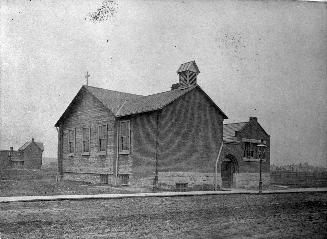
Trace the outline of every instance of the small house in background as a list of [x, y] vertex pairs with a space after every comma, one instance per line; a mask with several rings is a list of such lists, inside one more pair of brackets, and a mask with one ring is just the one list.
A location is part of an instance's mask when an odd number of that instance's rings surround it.
[[[250, 117], [249, 122], [241, 122], [225, 124], [223, 126], [223, 134], [224, 148], [222, 156], [221, 173], [223, 187], [246, 188], [257, 188], [259, 184], [260, 157], [262, 160], [262, 176], [263, 186], [268, 186], [270, 182], [270, 136], [262, 127], [258, 122], [257, 117]], [[258, 145], [262, 143], [267, 146], [263, 152], [260, 152]]]
[[34, 141], [33, 137], [32, 140], [27, 142], [17, 150], [13, 150], [13, 147], [10, 147], [10, 150], [1, 150], [0, 153], [0, 170], [3, 169], [40, 169], [42, 165], [42, 154], [44, 150], [44, 148], [43, 143], [37, 142]]
[[10, 150], [0, 150], [0, 170], [5, 169], [9, 169], [11, 168], [13, 164], [11, 159], [11, 155], [15, 154], [18, 155], [18, 151], [14, 151], [12, 146], [11, 148], [10, 146]]
[[33, 137], [31, 141], [27, 141], [24, 145], [19, 148], [18, 150], [20, 157], [23, 162], [24, 166], [24, 168], [36, 169], [40, 169], [42, 165], [42, 155], [44, 150], [43, 143], [37, 142], [34, 141]]

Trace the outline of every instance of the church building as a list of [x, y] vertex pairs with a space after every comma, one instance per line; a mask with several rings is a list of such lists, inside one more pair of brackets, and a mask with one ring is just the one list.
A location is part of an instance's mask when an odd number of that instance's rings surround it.
[[[226, 149], [222, 147], [224, 134], [223, 123], [227, 116], [197, 83], [197, 77], [200, 72], [194, 60], [181, 65], [177, 71], [179, 82], [172, 85], [171, 90], [156, 94], [145, 96], [115, 91], [83, 85], [68, 107], [55, 125], [58, 131], [58, 160], [59, 174], [62, 179], [78, 180], [115, 185], [144, 186], [166, 188], [171, 189], [209, 187], [238, 186], [232, 181], [237, 171], [230, 171], [230, 183], [223, 184], [221, 167], [224, 158], [228, 156]], [[243, 169], [239, 162], [237, 170]], [[230, 163], [228, 167], [234, 167], [234, 163]], [[236, 160], [244, 160], [239, 158], [236, 154]]]

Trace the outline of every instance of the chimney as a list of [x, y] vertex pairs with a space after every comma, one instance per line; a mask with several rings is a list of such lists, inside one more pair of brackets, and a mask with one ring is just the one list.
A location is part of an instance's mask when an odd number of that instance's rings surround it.
[[257, 117], [250, 117], [249, 120], [250, 122], [253, 121], [257, 122]]
[[171, 86], [171, 90], [174, 90], [179, 88], [180, 86], [180, 84], [178, 83], [176, 83]]
[[200, 72], [197, 65], [196, 65], [195, 61], [192, 61], [184, 63], [179, 67], [177, 73], [179, 76], [179, 86], [182, 87], [189, 87], [195, 85], [197, 85], [197, 76]]
[[10, 151], [13, 152], [13, 147], [10, 147]]
[[34, 142], [34, 138], [32, 138], [32, 142]]

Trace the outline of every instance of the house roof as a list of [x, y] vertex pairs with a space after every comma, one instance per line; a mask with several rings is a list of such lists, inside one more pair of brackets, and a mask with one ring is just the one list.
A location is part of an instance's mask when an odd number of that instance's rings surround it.
[[236, 122], [238, 123], [234, 123], [224, 124], [223, 127], [223, 140], [227, 142], [234, 142], [238, 141], [236, 137], [235, 136], [235, 132], [237, 131], [241, 131], [239, 130], [244, 129], [242, 128], [250, 122]]
[[177, 89], [173, 90], [146, 96], [139, 98], [136, 100], [130, 101], [130, 100], [125, 103], [116, 114], [117, 117], [141, 113], [153, 111], [161, 109], [192, 90], [197, 86], [193, 86], [183, 89]]
[[116, 114], [125, 103], [126, 105], [126, 101], [130, 101], [132, 102], [137, 99], [144, 97], [145, 96], [133, 94], [115, 91], [100, 88], [89, 86], [84, 85], [83, 87], [100, 101], [106, 107], [113, 113], [116, 115]]
[[84, 86], [91, 94], [97, 98], [108, 108], [113, 112], [116, 117], [120, 117], [124, 116], [131, 115], [153, 111], [159, 110], [163, 108], [169, 104], [173, 102], [182, 96], [196, 88], [199, 88], [209, 99], [219, 111], [223, 114], [224, 118], [228, 118], [224, 113], [213, 101], [198, 85], [194, 85], [186, 88], [180, 88], [147, 96], [143, 96], [125, 93], [107, 90], [102, 89], [88, 86]]
[[[235, 134], [237, 131], [241, 131], [244, 127], [250, 123], [251, 123], [251, 118], [250, 116], [250, 121], [246, 122], [241, 122], [224, 124], [223, 127], [223, 138], [224, 142], [229, 143], [235, 142], [239, 142], [239, 141]], [[256, 122], [266, 135], [269, 136], [269, 134], [264, 130], [260, 124], [256, 121]]]
[[196, 61], [189, 61], [191, 62], [187, 62], [182, 64], [181, 65], [177, 71], [177, 73], [183, 72], [184, 71], [188, 71], [186, 70], [198, 73], [200, 73], [200, 72], [196, 63], [194, 62]]
[[[224, 113], [213, 101], [198, 85], [191, 86], [187, 88], [181, 88], [151, 95], [145, 96], [114, 91], [84, 85], [81, 89], [85, 89], [98, 100], [117, 117], [122, 117], [124, 116], [142, 113], [159, 110], [178, 99], [182, 96], [196, 88], [200, 89], [223, 115], [226, 120], [228, 118]], [[66, 116], [69, 112], [69, 108], [72, 106], [72, 102], [68, 107], [64, 113], [57, 122], [55, 126], [59, 126], [59, 124]]]
[[[24, 143], [25, 144], [21, 146], [18, 150], [18, 151], [22, 151], [26, 149], [32, 142], [33, 141], [26, 141], [28, 142]], [[36, 143], [36, 144], [43, 152], [44, 148], [43, 143], [39, 142], [33, 142]]]

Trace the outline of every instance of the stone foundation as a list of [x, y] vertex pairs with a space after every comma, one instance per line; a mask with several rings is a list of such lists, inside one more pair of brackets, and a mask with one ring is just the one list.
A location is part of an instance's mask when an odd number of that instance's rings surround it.
[[134, 177], [133, 175], [129, 176], [131, 177], [130, 179], [130, 183], [129, 185], [133, 187], [133, 186], [138, 187], [153, 187], [154, 180], [154, 176], [140, 177]]
[[[187, 184], [187, 188], [197, 190], [213, 190], [215, 187], [215, 173], [183, 172], [158, 172], [158, 185], [160, 188], [172, 190], [176, 189], [176, 184]], [[122, 175], [116, 179], [114, 175], [110, 174], [101, 175], [103, 174], [69, 173], [67, 172], [63, 174], [61, 179], [63, 180], [82, 181], [92, 183], [102, 183], [112, 185], [125, 185], [141, 187], [152, 187], [153, 185], [154, 176], [151, 176], [143, 178], [134, 178], [133, 175], [128, 175], [128, 179]], [[259, 173], [233, 173], [233, 188], [253, 189], [257, 189], [259, 184]], [[262, 173], [263, 188], [267, 188], [270, 184], [270, 173]], [[222, 187], [221, 173], [217, 173], [217, 181], [218, 189]]]
[[84, 173], [64, 173], [62, 177], [61, 176], [61, 180], [62, 180], [81, 181], [96, 184], [102, 183], [107, 184], [114, 185], [116, 181], [115, 182], [115, 177], [112, 175], [105, 174], [105, 175], [100, 174]]
[[[259, 173], [237, 173], [233, 174], [233, 187], [237, 188], [252, 189], [257, 189], [259, 185]], [[267, 188], [270, 184], [270, 173], [262, 173], [262, 176], [263, 188]]]
[[[158, 175], [158, 179], [159, 187], [165, 187], [169, 189], [173, 189], [176, 187], [176, 183], [178, 184], [182, 184], [187, 183], [188, 188], [206, 189], [210, 190], [214, 189], [215, 181], [215, 174], [213, 173], [208, 173], [188, 172], [159, 172]], [[218, 184], [220, 187], [221, 183], [221, 173], [217, 174]]]

